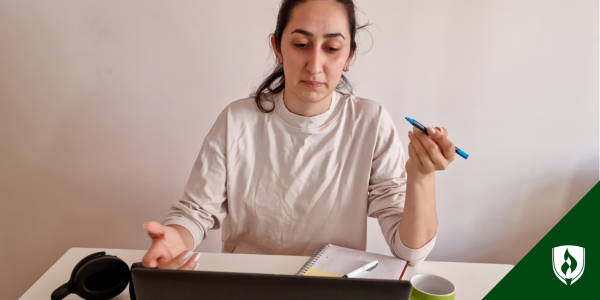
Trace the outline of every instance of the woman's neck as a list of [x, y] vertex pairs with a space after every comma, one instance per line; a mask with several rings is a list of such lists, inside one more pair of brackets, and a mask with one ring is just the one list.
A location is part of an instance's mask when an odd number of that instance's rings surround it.
[[315, 102], [309, 101], [305, 101], [299, 98], [287, 89], [284, 89], [283, 100], [286, 107], [289, 111], [293, 113], [301, 116], [310, 117], [322, 114], [326, 112], [330, 108], [332, 100], [332, 93], [327, 96], [321, 100]]

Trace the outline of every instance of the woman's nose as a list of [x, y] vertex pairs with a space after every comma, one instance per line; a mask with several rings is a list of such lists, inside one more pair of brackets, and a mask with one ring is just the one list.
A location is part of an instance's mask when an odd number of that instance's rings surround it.
[[317, 74], [322, 72], [323, 70], [323, 66], [324, 59], [323, 55], [319, 49], [315, 47], [308, 55], [308, 60], [306, 68], [306, 70], [312, 74]]

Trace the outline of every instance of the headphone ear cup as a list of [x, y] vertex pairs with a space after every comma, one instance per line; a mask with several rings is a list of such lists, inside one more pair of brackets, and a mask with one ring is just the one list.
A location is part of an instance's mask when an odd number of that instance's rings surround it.
[[115, 256], [106, 255], [87, 262], [79, 269], [74, 278], [73, 287], [74, 292], [79, 296], [88, 300], [103, 300], [110, 299], [120, 294], [126, 288], [130, 281], [131, 277], [129, 266], [119, 258]]
[[73, 269], [69, 282], [73, 282], [76, 274], [79, 270], [84, 265], [88, 262], [98, 258], [106, 255], [106, 252], [103, 251], [99, 252], [93, 253], [85, 257], [79, 261]]
[[80, 260], [72, 270], [70, 278], [68, 282], [62, 285], [55, 290], [51, 295], [51, 300], [61, 300], [70, 294], [74, 293], [74, 286], [73, 282], [76, 275], [80, 268], [85, 264], [90, 261], [103, 256], [106, 254], [104, 251], [93, 253], [87, 256]]

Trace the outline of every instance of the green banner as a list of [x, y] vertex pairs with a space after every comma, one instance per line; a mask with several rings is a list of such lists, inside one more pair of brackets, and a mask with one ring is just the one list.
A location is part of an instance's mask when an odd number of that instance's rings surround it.
[[497, 299], [600, 299], [600, 183], [597, 183], [548, 233], [532, 249], [487, 295], [484, 299], [488, 300]]

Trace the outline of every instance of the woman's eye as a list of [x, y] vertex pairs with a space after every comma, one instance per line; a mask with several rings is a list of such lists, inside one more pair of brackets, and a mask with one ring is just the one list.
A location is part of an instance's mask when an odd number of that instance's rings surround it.
[[[307, 48], [307, 44], [295, 44], [295, 46], [301, 49], [303, 49]], [[335, 52], [339, 50], [339, 48], [335, 48], [329, 47], [327, 49], [332, 52]]]

